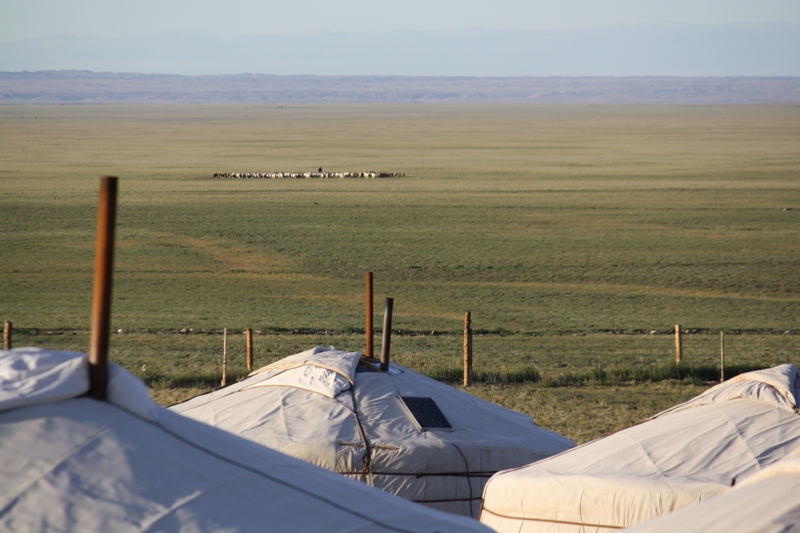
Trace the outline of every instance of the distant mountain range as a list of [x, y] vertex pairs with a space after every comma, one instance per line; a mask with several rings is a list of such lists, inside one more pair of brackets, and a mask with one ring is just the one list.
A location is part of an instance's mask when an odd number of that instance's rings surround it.
[[291, 103], [355, 103], [502, 102], [554, 104], [585, 103], [672, 103], [699, 104], [791, 103], [800, 102], [800, 77], [488, 77], [268, 75], [256, 74], [197, 76], [111, 73], [83, 71], [0, 72], [0, 104], [96, 104], [189, 103], [193, 104], [232, 103], [270, 104]]

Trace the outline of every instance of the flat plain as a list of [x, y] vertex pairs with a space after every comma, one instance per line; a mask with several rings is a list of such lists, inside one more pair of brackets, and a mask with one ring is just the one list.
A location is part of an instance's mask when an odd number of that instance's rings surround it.
[[[256, 330], [259, 365], [320, 343], [353, 350], [364, 349], [364, 272], [375, 272], [376, 324], [380, 323], [383, 297], [395, 298], [393, 353], [400, 362], [445, 381], [457, 383], [464, 312], [472, 313], [478, 382], [470, 391], [534, 416], [537, 422], [584, 441], [639, 421], [706, 388], [715, 379], [719, 331], [727, 332], [730, 372], [785, 362], [800, 363], [797, 336], [800, 294], [800, 106], [399, 105], [196, 106], [0, 106], [0, 318], [14, 322], [16, 344], [87, 350], [98, 179], [102, 174], [120, 176], [112, 329], [128, 332], [113, 336], [111, 357], [147, 380], [159, 402], [171, 403], [215, 386], [223, 327], [239, 334], [248, 326]], [[214, 172], [312, 171], [320, 167], [332, 171], [397, 171], [403, 178], [311, 180], [213, 179]], [[684, 368], [670, 367], [674, 324], [687, 330]], [[239, 355], [232, 371], [244, 374]]]

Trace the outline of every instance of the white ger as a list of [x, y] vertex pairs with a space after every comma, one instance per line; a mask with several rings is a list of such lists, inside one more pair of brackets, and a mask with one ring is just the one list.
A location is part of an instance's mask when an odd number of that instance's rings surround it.
[[376, 368], [377, 361], [363, 358], [360, 353], [319, 347], [280, 360], [255, 372], [248, 379], [173, 407], [175, 411], [405, 498], [445, 511], [477, 517], [480, 509], [481, 495], [486, 480], [498, 470], [519, 466], [553, 455], [574, 446], [574, 442], [556, 433], [537, 427], [530, 417], [482, 400], [394, 363], [384, 373]]
[[526, 467], [498, 473], [486, 484], [481, 521], [500, 532], [609, 532], [643, 522], [720, 494], [736, 481], [747, 477], [780, 460], [800, 445], [800, 416], [797, 409], [800, 392], [800, 375], [795, 365], [785, 364], [770, 369], [743, 374], [712, 388], [695, 398], [661, 413], [643, 423]]

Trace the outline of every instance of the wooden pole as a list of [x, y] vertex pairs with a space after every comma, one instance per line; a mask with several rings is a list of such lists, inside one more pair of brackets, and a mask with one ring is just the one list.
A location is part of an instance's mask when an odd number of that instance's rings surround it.
[[470, 386], [471, 380], [472, 358], [472, 341], [471, 318], [471, 312], [465, 312], [464, 329], [464, 355], [463, 353], [464, 361], [464, 368], [463, 383], [464, 387]]
[[107, 396], [108, 370], [107, 366], [109, 335], [115, 225], [118, 181], [116, 177], [101, 177], [96, 246], [96, 250], [89, 358], [89, 395], [96, 399], [105, 400]]
[[12, 349], [12, 323], [6, 319], [4, 329], [4, 349], [8, 350]]
[[222, 371], [222, 375], [221, 386], [225, 387], [227, 383], [227, 328], [224, 328], [223, 333], [223, 348]]
[[384, 319], [380, 368], [384, 372], [389, 370], [390, 349], [391, 335], [393, 304], [393, 298], [386, 298]]
[[675, 338], [676, 360], [676, 364], [680, 364], [682, 359], [682, 346], [681, 325], [675, 325]]
[[373, 272], [367, 272], [366, 275], [366, 356], [370, 358], [374, 357], [373, 322], [374, 315], [373, 302]]
[[247, 355], [247, 367], [249, 372], [251, 372], [253, 367], [253, 343], [252, 328], [248, 327], [246, 331]]
[[724, 382], [724, 361], [725, 357], [724, 350], [724, 332], [720, 330], [720, 383]]

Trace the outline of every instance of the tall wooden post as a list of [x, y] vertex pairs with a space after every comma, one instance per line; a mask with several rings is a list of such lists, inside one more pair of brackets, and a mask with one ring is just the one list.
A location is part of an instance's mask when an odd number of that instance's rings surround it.
[[227, 328], [224, 328], [223, 333], [223, 348], [222, 371], [222, 375], [221, 386], [225, 387], [227, 383]]
[[115, 225], [118, 182], [116, 177], [101, 177], [96, 246], [96, 250], [89, 358], [89, 378], [90, 382], [89, 395], [96, 399], [105, 400], [107, 396], [108, 370], [107, 366], [109, 335]]
[[471, 380], [472, 358], [472, 341], [471, 318], [471, 312], [465, 312], [464, 329], [464, 340], [463, 351], [464, 365], [463, 383], [464, 387], [470, 386]]
[[676, 364], [680, 364], [682, 359], [682, 346], [681, 325], [675, 325], [675, 338], [676, 360]]
[[370, 358], [374, 357], [373, 320], [374, 316], [373, 303], [373, 272], [366, 272], [366, 330], [365, 334], [366, 338], [366, 356]]
[[246, 331], [247, 356], [247, 368], [250, 373], [253, 367], [253, 343], [252, 328], [248, 327]]
[[390, 349], [393, 305], [393, 298], [386, 298], [384, 318], [381, 356], [380, 369], [385, 372], [389, 370]]
[[724, 332], [720, 330], [720, 383], [724, 382], [724, 361], [725, 357], [724, 350]]
[[12, 323], [6, 319], [4, 329], [4, 349], [8, 350], [12, 349]]

